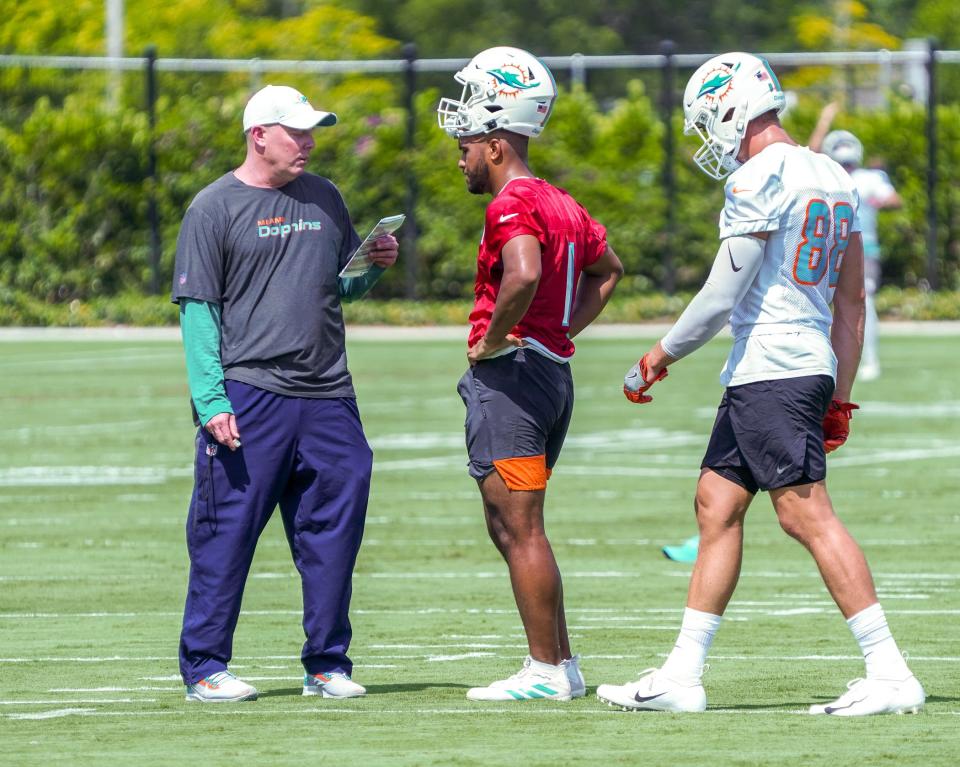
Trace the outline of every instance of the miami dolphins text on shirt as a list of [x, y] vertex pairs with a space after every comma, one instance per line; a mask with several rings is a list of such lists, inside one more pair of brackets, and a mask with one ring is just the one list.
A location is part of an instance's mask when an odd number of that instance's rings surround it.
[[282, 238], [294, 232], [311, 231], [318, 231], [322, 229], [322, 222], [318, 221], [304, 221], [302, 218], [295, 222], [289, 223], [285, 223], [285, 217], [279, 216], [273, 218], [258, 220], [257, 224], [258, 228], [258, 237], [262, 238], [278, 236]]

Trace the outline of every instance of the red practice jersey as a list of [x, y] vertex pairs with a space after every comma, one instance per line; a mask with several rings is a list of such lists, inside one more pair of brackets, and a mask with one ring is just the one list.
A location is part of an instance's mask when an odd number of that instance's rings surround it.
[[578, 283], [583, 268], [595, 262], [606, 250], [606, 230], [569, 194], [541, 179], [524, 177], [511, 180], [487, 207], [484, 231], [479, 249], [474, 308], [470, 315], [471, 329], [467, 345], [472, 347], [483, 337], [490, 323], [503, 275], [502, 250], [509, 240], [520, 235], [532, 235], [540, 242], [542, 253], [541, 278], [531, 304], [523, 318], [511, 331], [517, 337], [537, 343], [552, 354], [564, 359], [572, 357], [575, 348], [567, 333]]

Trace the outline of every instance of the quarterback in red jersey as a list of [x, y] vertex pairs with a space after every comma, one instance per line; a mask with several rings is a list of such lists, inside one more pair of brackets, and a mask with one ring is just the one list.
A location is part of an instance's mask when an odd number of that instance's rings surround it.
[[440, 126], [459, 142], [461, 170], [471, 194], [492, 194], [480, 247], [467, 357], [470, 365], [457, 387], [467, 409], [466, 434], [470, 473], [479, 483], [489, 535], [508, 565], [515, 598], [528, 640], [529, 654], [518, 674], [468, 691], [470, 700], [499, 701], [546, 699], [565, 701], [585, 695], [585, 683], [567, 634], [560, 573], [544, 529], [543, 509], [547, 480], [561, 450], [573, 409], [573, 382], [568, 362], [575, 350], [571, 340], [599, 315], [624, 271], [606, 240], [606, 232], [572, 196], [533, 175], [527, 161], [528, 138], [539, 135], [549, 116], [557, 90], [547, 66], [529, 53], [515, 48], [496, 47], [480, 53], [454, 77], [465, 87], [460, 100], [442, 99], [438, 111]]
[[[504, 272], [501, 254], [513, 239], [525, 236], [534, 237], [540, 249], [541, 274], [530, 304], [511, 334], [557, 361], [564, 362], [574, 355], [574, 345], [569, 336], [573, 305], [581, 272], [599, 260], [607, 249], [605, 228], [590, 217], [586, 210], [567, 193], [538, 178], [520, 176], [509, 179], [487, 208], [483, 238], [480, 245], [475, 293], [475, 305], [470, 317], [471, 329], [468, 345], [472, 348], [486, 336], [496, 307]], [[461, 150], [468, 155], [471, 143], [476, 157], [487, 143], [473, 142], [461, 138]]]

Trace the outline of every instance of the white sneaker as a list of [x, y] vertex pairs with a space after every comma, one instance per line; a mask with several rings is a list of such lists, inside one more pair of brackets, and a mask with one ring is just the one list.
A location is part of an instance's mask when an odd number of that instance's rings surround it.
[[186, 686], [186, 700], [194, 700], [204, 702], [234, 702], [252, 700], [256, 700], [258, 696], [258, 691], [250, 685], [240, 680], [228, 671], [224, 670], [210, 675], [196, 683]]
[[305, 674], [302, 696], [314, 696], [318, 695], [324, 698], [334, 698], [339, 699], [359, 697], [366, 695], [366, 688], [352, 681], [349, 675], [338, 672], [331, 673]]
[[925, 693], [918, 680], [912, 675], [904, 680], [864, 679], [855, 679], [848, 683], [848, 691], [831, 703], [811, 706], [808, 713], [815, 715], [823, 714], [847, 717], [894, 713], [918, 713], [923, 707], [925, 700]]
[[706, 707], [706, 696], [702, 684], [686, 685], [664, 676], [659, 669], [648, 669], [641, 674], [640, 680], [622, 685], [600, 685], [597, 689], [597, 697], [611, 706], [617, 706], [625, 710], [650, 710], [674, 712], [703, 712]]
[[565, 667], [570, 688], [571, 698], [577, 698], [584, 697], [586, 693], [586, 687], [585, 680], [579, 666], [580, 656], [578, 653], [569, 659], [562, 661], [561, 665]]
[[486, 687], [478, 687], [468, 690], [466, 697], [474, 701], [518, 701], [542, 699], [561, 701], [571, 701], [571, 686], [566, 665], [562, 664], [551, 672], [542, 669], [546, 664], [537, 664], [538, 668], [534, 668], [532, 658], [528, 655], [520, 672], [504, 680], [495, 681]]

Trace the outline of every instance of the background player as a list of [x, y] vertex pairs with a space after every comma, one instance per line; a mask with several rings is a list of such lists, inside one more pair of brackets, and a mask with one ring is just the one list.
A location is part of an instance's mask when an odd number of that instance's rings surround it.
[[836, 103], [831, 103], [824, 108], [809, 142], [810, 148], [815, 151], [822, 151], [844, 167], [854, 180], [860, 200], [858, 215], [863, 243], [866, 298], [866, 311], [863, 352], [857, 378], [866, 381], [876, 379], [880, 375], [878, 319], [875, 303], [875, 295], [881, 282], [881, 250], [878, 233], [878, 215], [881, 210], [899, 208], [901, 201], [886, 172], [879, 168], [862, 168], [864, 151], [861, 141], [849, 131], [839, 130], [827, 132], [836, 112]]
[[825, 484], [825, 451], [837, 448], [847, 438], [852, 404], [848, 402], [860, 354], [864, 310], [862, 250], [856, 217], [856, 193], [850, 176], [829, 158], [798, 146], [778, 123], [786, 99], [766, 60], [741, 52], [709, 59], [691, 78], [684, 92], [685, 131], [702, 139], [694, 160], [710, 177], [727, 179], [720, 228], [721, 245], [707, 281], [667, 334], [626, 374], [624, 392], [632, 402], [650, 402], [649, 387], [666, 376], [667, 366], [699, 348], [730, 320], [735, 340], [720, 379], [726, 387], [703, 462], [695, 503], [701, 538], [679, 637], [663, 666], [626, 685], [600, 685], [597, 697], [627, 710], [704, 711], [706, 698], [701, 679], [706, 655], [739, 578], [745, 514], [758, 489], [767, 490], [782, 528], [810, 551], [828, 588], [864, 653], [867, 676], [848, 685], [848, 691], [829, 704], [811, 706], [810, 713], [849, 716], [920, 710], [925, 700], [923, 689], [908, 668], [890, 632], [863, 553], [834, 512]]
[[377, 240], [371, 252], [375, 268], [350, 280], [337, 277], [360, 242], [338, 189], [328, 180], [304, 171], [314, 145], [313, 128], [335, 124], [337, 115], [313, 109], [302, 94], [286, 86], [266, 86], [250, 99], [242, 116], [247, 154], [241, 166], [202, 190], [187, 209], [179, 235], [172, 298], [179, 303], [191, 398], [202, 427], [197, 434], [195, 483], [186, 529], [191, 565], [180, 646], [180, 668], [190, 701], [234, 701], [255, 699], [258, 691], [227, 671], [245, 583], [258, 538], [278, 503], [292, 555], [302, 579], [306, 641], [300, 656], [306, 672], [302, 694], [344, 699], [365, 694], [365, 688], [351, 680], [349, 611], [352, 573], [363, 532], [373, 456], [363, 433], [346, 358], [341, 302], [362, 296], [397, 256], [397, 241], [390, 235]]
[[543, 508], [547, 480], [562, 447], [573, 408], [573, 382], [568, 362], [575, 352], [572, 339], [600, 313], [623, 273], [622, 265], [606, 241], [606, 232], [571, 196], [533, 175], [527, 160], [528, 138], [542, 133], [557, 93], [551, 73], [535, 56], [516, 48], [498, 47], [481, 52], [454, 77], [465, 86], [460, 100], [443, 99], [438, 108], [439, 125], [459, 142], [461, 170], [471, 194], [492, 194], [479, 251], [468, 355], [470, 366], [457, 387], [467, 409], [466, 434], [470, 473], [479, 483], [489, 535], [506, 561], [530, 651], [522, 669], [510, 678], [468, 691], [469, 699], [506, 701], [537, 699], [567, 700], [585, 695], [585, 684], [567, 634], [560, 573], [544, 529]]
[[699, 545], [700, 536], [697, 534], [688, 538], [680, 544], [676, 545], [666, 545], [662, 547], [662, 552], [665, 557], [673, 561], [684, 563], [691, 563], [695, 561], [697, 556]]

